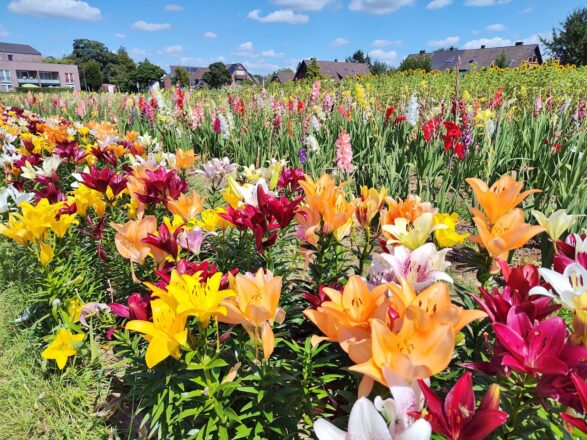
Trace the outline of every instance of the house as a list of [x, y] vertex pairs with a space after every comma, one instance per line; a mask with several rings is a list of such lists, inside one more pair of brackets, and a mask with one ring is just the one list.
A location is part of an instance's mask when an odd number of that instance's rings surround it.
[[296, 73], [290, 70], [282, 70], [275, 73], [269, 77], [270, 81], [279, 83], [280, 84], [284, 84], [288, 82], [293, 81]]
[[542, 64], [543, 60], [539, 45], [537, 44], [523, 44], [523, 42], [516, 42], [514, 46], [487, 48], [484, 44], [478, 49], [460, 49], [452, 48], [431, 53], [427, 53], [423, 50], [418, 54], [414, 54], [408, 55], [408, 58], [413, 57], [426, 56], [430, 57], [432, 69], [435, 70], [455, 69], [460, 57], [460, 65], [459, 70], [462, 72], [467, 72], [473, 64], [476, 68], [489, 68], [504, 53], [509, 63], [509, 67], [515, 67], [520, 65], [524, 62], [535, 64]]
[[[177, 69], [183, 69], [188, 72], [190, 81], [190, 87], [199, 88], [203, 87], [206, 85], [203, 79], [204, 74], [209, 71], [208, 67], [176, 66], [170, 66], [170, 73], [163, 78], [163, 87], [168, 90], [175, 86], [173, 83], [173, 78]], [[241, 63], [234, 63], [232, 64], [225, 64], [227, 70], [231, 73], [232, 79], [232, 84], [240, 84], [245, 81], [256, 82], [254, 78]]]
[[76, 90], [80, 90], [80, 80], [77, 65], [56, 64], [43, 62], [43, 58], [40, 52], [28, 45], [22, 44], [4, 43], [0, 42], [0, 91], [5, 92], [14, 91], [18, 86], [32, 85], [42, 87], [68, 87]]
[[299, 80], [305, 78], [309, 67], [314, 60], [318, 65], [322, 74], [330, 77], [338, 81], [340, 81], [348, 76], [368, 75], [370, 71], [368, 64], [364, 63], [349, 62], [329, 61], [320, 61], [313, 59], [301, 61], [298, 66], [293, 80]]

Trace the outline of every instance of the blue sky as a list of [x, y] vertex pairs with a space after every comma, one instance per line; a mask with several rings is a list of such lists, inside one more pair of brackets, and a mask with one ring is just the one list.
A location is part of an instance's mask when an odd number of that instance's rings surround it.
[[147, 58], [167, 69], [169, 65], [207, 65], [214, 61], [243, 62], [251, 72], [265, 74], [282, 67], [295, 67], [300, 59], [314, 57], [326, 60], [343, 59], [359, 47], [369, 53], [372, 57], [396, 66], [408, 53], [450, 46], [462, 48], [509, 45], [519, 41], [530, 43], [538, 42], [538, 36], [546, 36], [575, 8], [585, 4], [584, 0], [260, 0], [164, 0], [0, 0], [0, 41], [30, 44], [44, 54], [58, 57], [70, 52], [73, 38], [86, 38], [100, 40], [113, 50], [123, 45], [136, 60]]

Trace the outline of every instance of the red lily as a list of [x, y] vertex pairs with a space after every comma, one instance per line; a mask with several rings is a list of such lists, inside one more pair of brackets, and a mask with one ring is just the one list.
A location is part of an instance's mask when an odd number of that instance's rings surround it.
[[187, 192], [188, 188], [188, 184], [178, 176], [175, 170], [167, 170], [163, 167], [159, 167], [154, 170], [146, 170], [147, 177], [139, 178], [145, 184], [145, 194], [135, 193], [135, 195], [139, 201], [145, 204], [162, 204], [166, 207], [168, 198], [175, 200], [183, 193]]
[[[218, 214], [226, 220], [235, 225], [237, 229], [242, 230], [250, 229], [255, 236], [256, 249], [260, 254], [268, 247], [274, 244], [277, 239], [277, 232], [274, 230], [279, 228], [279, 224], [275, 223], [274, 216], [269, 216], [269, 218], [260, 211], [260, 209], [250, 205], [246, 205], [243, 209], [234, 209], [230, 206], [227, 206], [227, 213]], [[264, 238], [268, 232], [268, 237]]]
[[132, 320], [141, 320], [148, 321], [151, 319], [150, 300], [150, 295], [146, 294], [142, 295], [138, 293], [132, 293], [127, 300], [127, 305], [119, 303], [111, 303], [109, 306], [113, 313], [115, 315], [122, 318]]
[[584, 240], [587, 236], [584, 234], [581, 235], [572, 233], [567, 236], [566, 241], [559, 240], [556, 244], [557, 253], [554, 256], [554, 270], [562, 274], [567, 266], [574, 263], [578, 263], [587, 269], [587, 252], [577, 252], [577, 240]]
[[105, 193], [110, 188], [114, 197], [121, 193], [120, 192], [126, 188], [126, 177], [120, 174], [115, 174], [111, 169], [106, 167], [100, 170], [95, 166], [91, 166], [89, 172], [90, 173], [80, 173], [83, 183], [90, 188], [100, 192]]
[[325, 287], [336, 290], [342, 293], [343, 287], [339, 282], [333, 282], [329, 286], [319, 285], [318, 292], [314, 293], [306, 292], [302, 294], [302, 297], [307, 300], [311, 304], [310, 308], [316, 309], [322, 305], [322, 303], [329, 300], [329, 298], [324, 291]]
[[[102, 261], [107, 261], [108, 258], [103, 245], [103, 236], [104, 228], [106, 217], [105, 215], [100, 218], [97, 223], [94, 224], [92, 218], [88, 215], [86, 219], [91, 230], [81, 230], [81, 232], [91, 238], [97, 240], [97, 253], [99, 257]], [[75, 206], [75, 203], [72, 205]]]
[[72, 162], [78, 163], [86, 157], [87, 153], [79, 148], [77, 141], [64, 141], [58, 142], [53, 152], [61, 158], [66, 159]]
[[148, 234], [147, 237], [142, 240], [142, 242], [161, 250], [170, 255], [175, 259], [178, 257], [179, 247], [177, 241], [177, 236], [184, 230], [181, 228], [177, 228], [172, 235], [166, 224], [162, 223], [159, 228], [158, 235]]
[[575, 387], [581, 403], [583, 411], [583, 418], [575, 417], [567, 413], [561, 414], [561, 417], [570, 425], [574, 427], [587, 434], [587, 383], [585, 380], [575, 373], [572, 373], [571, 376], [572, 381]]
[[282, 189], [287, 190], [291, 193], [298, 192], [301, 188], [298, 182], [305, 179], [304, 172], [302, 168], [284, 167], [278, 179], [277, 186]]
[[291, 222], [295, 214], [297, 208], [304, 196], [300, 196], [291, 201], [286, 197], [282, 196], [278, 198], [270, 194], [265, 193], [261, 185], [257, 186], [257, 194], [260, 212], [264, 215], [270, 225], [274, 218], [281, 229], [286, 228]]
[[429, 413], [425, 417], [431, 424], [434, 431], [444, 436], [449, 440], [481, 440], [506, 422], [508, 415], [503, 411], [499, 410], [499, 389], [496, 384], [492, 385], [485, 395], [477, 412], [475, 408], [475, 396], [473, 391], [472, 374], [467, 371], [457, 382], [445, 398], [444, 402], [427, 386], [425, 382], [420, 380], [419, 384], [427, 403]]

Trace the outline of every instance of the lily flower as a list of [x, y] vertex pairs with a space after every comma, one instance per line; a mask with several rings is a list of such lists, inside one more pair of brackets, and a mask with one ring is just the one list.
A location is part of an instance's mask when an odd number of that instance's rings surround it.
[[355, 217], [360, 226], [364, 229], [370, 227], [372, 220], [379, 212], [384, 202], [387, 190], [383, 188], [379, 191], [374, 188], [369, 188], [365, 186], [361, 186], [361, 195], [359, 199], [357, 199], [355, 207]]
[[[574, 298], [582, 296], [587, 293], [587, 269], [578, 263], [574, 263], [567, 266], [562, 274], [550, 269], [544, 268], [539, 269], [540, 274], [558, 295], [558, 299], [564, 307], [570, 310], [574, 310]], [[531, 295], [542, 295], [554, 298], [556, 297], [542, 286], [536, 286], [530, 292]]]
[[167, 203], [167, 207], [170, 212], [181, 217], [186, 223], [194, 218], [201, 212], [203, 204], [202, 198], [194, 191], [190, 194], [181, 194], [177, 200], [170, 198]]
[[171, 233], [170, 229], [164, 221], [160, 226], [156, 234], [154, 233], [148, 233], [146, 237], [141, 240], [144, 243], [148, 244], [153, 255], [156, 261], [161, 262], [164, 260], [167, 255], [177, 259], [179, 253], [179, 249], [177, 239], [178, 235], [184, 230], [181, 228], [177, 228]]
[[[541, 191], [536, 189], [528, 190], [521, 193], [523, 182], [516, 181], [514, 177], [505, 175], [498, 180], [490, 187], [484, 182], [479, 179], [473, 178], [466, 179], [466, 181], [472, 188], [477, 201], [484, 211], [487, 217], [488, 222], [491, 226], [496, 223], [498, 219], [517, 207], [520, 203], [530, 195]], [[477, 217], [479, 212], [473, 208], [473, 211]]]
[[567, 266], [574, 263], [578, 263], [587, 269], [587, 235], [583, 234], [582, 235], [570, 233], [563, 242], [560, 240], [556, 242], [556, 246], [557, 252], [554, 257], [554, 270], [562, 274]]
[[82, 325], [87, 328], [89, 327], [87, 321], [87, 317], [98, 314], [102, 311], [110, 312], [109, 306], [103, 303], [92, 302], [84, 305], [81, 311], [79, 320]]
[[416, 291], [420, 291], [438, 281], [453, 282], [452, 278], [446, 273], [446, 270], [451, 264], [445, 261], [446, 254], [452, 249], [448, 248], [438, 251], [433, 243], [427, 243], [412, 251], [404, 246], [396, 246], [391, 249], [389, 253], [373, 254], [371, 267], [369, 273], [369, 279], [371, 283], [376, 284], [390, 283], [391, 282], [399, 283], [401, 278], [405, 279]]
[[561, 418], [569, 425], [578, 429], [583, 433], [587, 434], [587, 382], [581, 377], [575, 373], [571, 373], [571, 378], [574, 385], [576, 389], [578, 395], [583, 409], [583, 417], [576, 417], [568, 413], [561, 414]]
[[382, 226], [383, 232], [387, 233], [390, 238], [387, 243], [395, 245], [399, 244], [413, 250], [417, 249], [424, 244], [435, 230], [439, 229], [448, 228], [443, 224], [434, 224], [432, 212], [425, 212], [414, 220], [412, 224], [405, 218], [396, 218], [394, 225], [386, 224]]
[[55, 338], [41, 354], [41, 358], [55, 360], [59, 369], [63, 369], [65, 367], [68, 357], [76, 355], [77, 349], [84, 338], [85, 334], [72, 334], [69, 329], [61, 328]]
[[381, 217], [381, 221], [383, 225], [393, 225], [398, 218], [405, 218], [408, 222], [412, 223], [424, 213], [430, 213], [434, 216], [437, 212], [437, 209], [433, 208], [429, 202], [422, 202], [420, 197], [416, 195], [408, 195], [405, 200], [398, 199], [397, 201], [390, 197], [386, 198], [387, 209], [382, 212]]
[[419, 381], [428, 405], [428, 414], [424, 417], [431, 423], [433, 431], [444, 436], [449, 440], [482, 440], [507, 421], [508, 416], [506, 412], [499, 410], [499, 387], [495, 384], [491, 385], [476, 411], [471, 372], [466, 372], [457, 382], [445, 398], [444, 403], [429, 387], [425, 382]]
[[117, 232], [115, 239], [115, 244], [118, 251], [122, 257], [138, 264], [142, 265], [149, 254], [151, 250], [149, 246], [142, 241], [151, 233], [155, 232], [157, 227], [157, 220], [155, 216], [146, 216], [139, 220], [130, 220], [123, 225], [121, 224], [111, 223], [111, 225]]
[[243, 326], [255, 342], [262, 342], [263, 360], [267, 360], [274, 350], [275, 342], [272, 327], [274, 322], [282, 323], [286, 313], [278, 307], [282, 283], [281, 277], [276, 277], [268, 270], [259, 269], [255, 274], [237, 275], [232, 290], [236, 292], [236, 296], [229, 298], [222, 303], [226, 308], [227, 314], [218, 316], [219, 321], [231, 324], [239, 324]]
[[109, 306], [113, 314], [119, 317], [126, 319], [134, 320], [149, 321], [151, 316], [150, 301], [150, 295], [142, 295], [138, 293], [132, 293], [129, 297], [126, 305], [119, 303], [111, 303]]
[[106, 167], [99, 169], [95, 166], [91, 165], [89, 172], [83, 172], [79, 174], [84, 184], [88, 187], [104, 194], [110, 199], [114, 198], [118, 195], [126, 188], [127, 180], [123, 175], [114, 173], [110, 168]]
[[459, 215], [456, 213], [449, 214], [445, 213], [439, 213], [434, 216], [434, 224], [444, 224], [447, 228], [438, 229], [434, 231], [435, 238], [438, 244], [442, 248], [450, 248], [462, 243], [471, 234], [458, 234], [456, 231]]
[[477, 212], [473, 219], [478, 229], [479, 235], [472, 237], [472, 240], [486, 249], [491, 257], [506, 260], [510, 251], [524, 246], [530, 239], [544, 230], [542, 226], [532, 226], [524, 222], [524, 215], [522, 209], [513, 209], [496, 220], [495, 224], [488, 224], [486, 218], [481, 213]]
[[177, 314], [172, 307], [164, 299], [156, 299], [151, 301], [151, 305], [153, 322], [141, 320], [137, 320], [129, 321], [125, 326], [127, 330], [135, 331], [143, 334], [143, 336], [149, 343], [145, 357], [146, 363], [149, 368], [152, 368], [170, 356], [176, 359], [180, 359], [180, 352], [179, 347], [185, 345], [187, 342], [186, 316]]
[[553, 243], [557, 242], [564, 232], [572, 227], [576, 221], [582, 215], [569, 215], [563, 208], [553, 213], [548, 218], [541, 212], [533, 210], [532, 213], [538, 224], [544, 228], [546, 233], [551, 239]]
[[209, 235], [216, 235], [213, 233], [205, 233], [202, 229], [198, 227], [194, 227], [194, 229], [187, 231], [181, 231], [177, 237], [177, 243], [183, 248], [188, 250], [197, 256], [200, 254], [202, 244], [204, 239]]

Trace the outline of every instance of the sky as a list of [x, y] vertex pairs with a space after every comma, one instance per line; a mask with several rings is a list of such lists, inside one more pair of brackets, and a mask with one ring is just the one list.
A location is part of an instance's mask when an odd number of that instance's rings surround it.
[[540, 36], [549, 38], [553, 27], [557, 27], [574, 8], [585, 5], [585, 0], [258, 0], [166, 0], [0, 0], [0, 41], [29, 44], [47, 56], [61, 57], [71, 52], [73, 40], [79, 38], [99, 40], [114, 51], [123, 45], [137, 62], [146, 58], [167, 70], [170, 65], [206, 66], [215, 61], [242, 62], [251, 73], [267, 74], [284, 67], [295, 69], [301, 59], [315, 57], [321, 60], [342, 60], [360, 48], [373, 58], [396, 66], [409, 54], [423, 49], [429, 51], [442, 47], [477, 48], [484, 44], [488, 47], [511, 45], [518, 41], [538, 44]]

